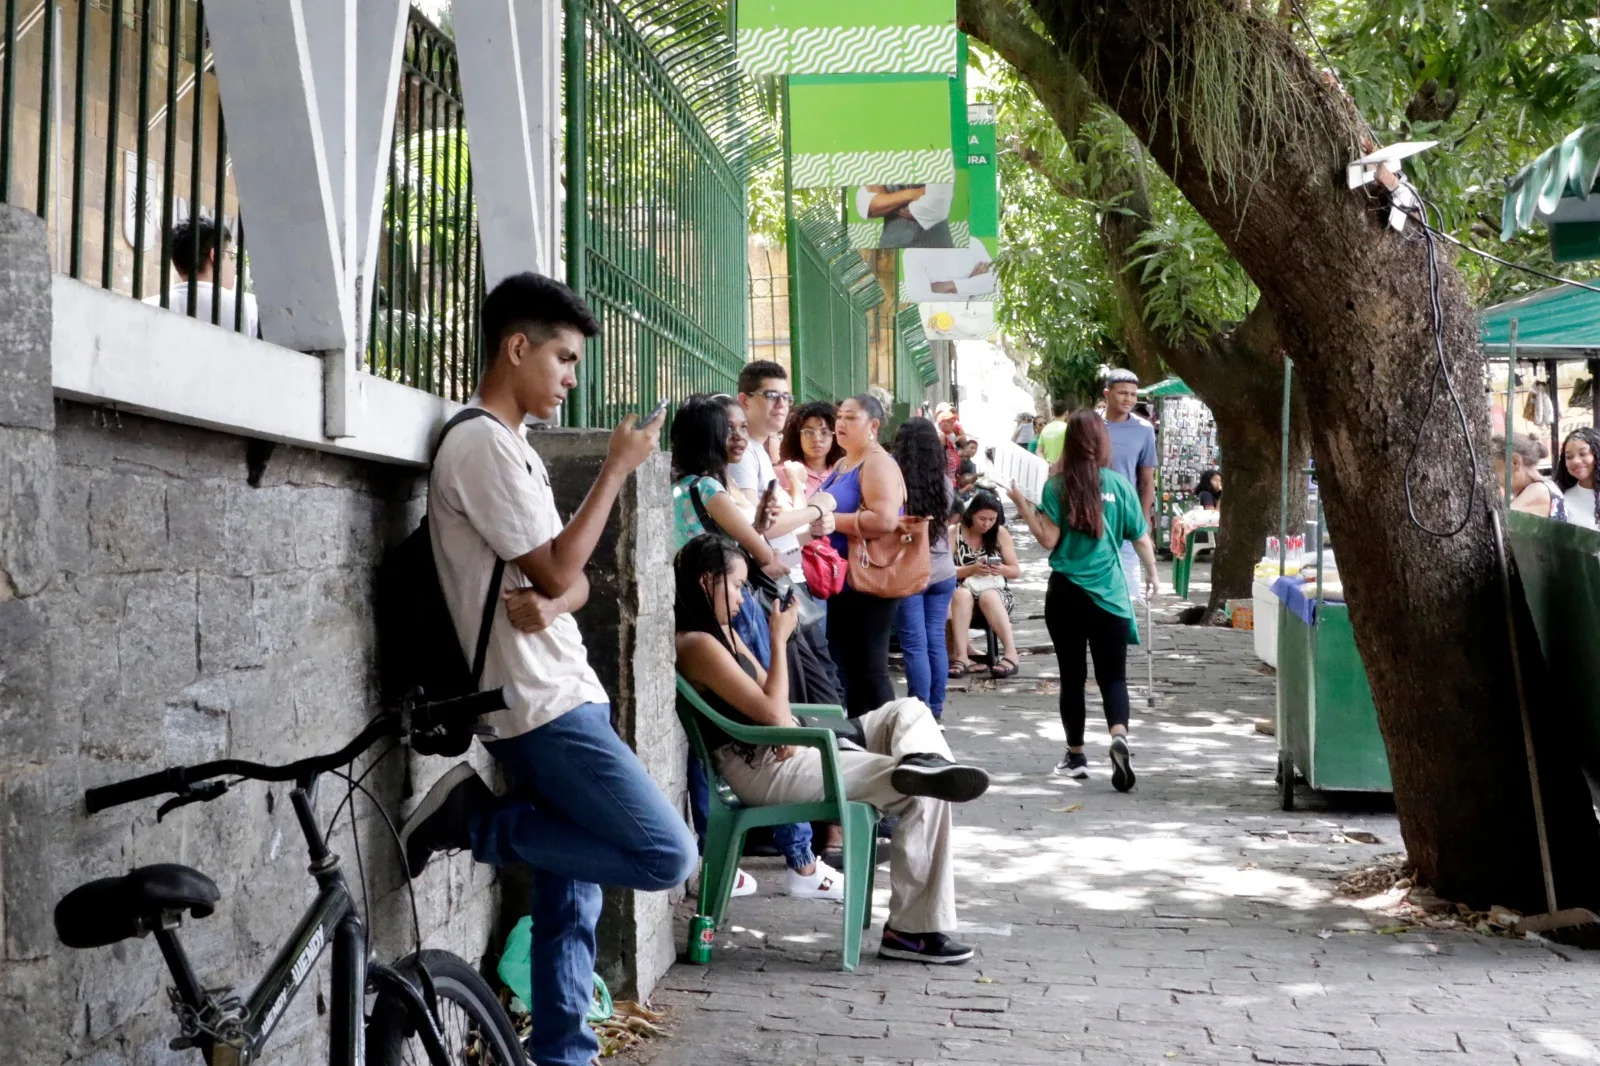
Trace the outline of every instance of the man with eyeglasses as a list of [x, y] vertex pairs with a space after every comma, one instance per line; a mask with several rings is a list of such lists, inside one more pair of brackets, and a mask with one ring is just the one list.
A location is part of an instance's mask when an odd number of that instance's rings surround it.
[[831, 532], [832, 498], [819, 492], [798, 507], [775, 473], [774, 454], [794, 400], [784, 366], [772, 361], [761, 360], [748, 363], [738, 377], [738, 400], [746, 415], [750, 444], [739, 461], [729, 466], [728, 473], [732, 486], [757, 506], [768, 486], [775, 485], [772, 505], [766, 514], [756, 515], [756, 527], [763, 531], [783, 565], [792, 571], [800, 565], [801, 547], [796, 531], [806, 528], [813, 537]]

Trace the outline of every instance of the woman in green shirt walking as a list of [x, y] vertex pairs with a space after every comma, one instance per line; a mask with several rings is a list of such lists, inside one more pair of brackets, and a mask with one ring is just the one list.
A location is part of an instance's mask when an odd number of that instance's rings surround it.
[[1142, 563], [1146, 596], [1156, 594], [1155, 553], [1135, 487], [1109, 468], [1113, 452], [1103, 421], [1093, 410], [1076, 411], [1069, 420], [1060, 473], [1047, 482], [1039, 508], [1032, 506], [1014, 484], [1008, 493], [1035, 537], [1050, 553], [1051, 573], [1044, 612], [1060, 668], [1060, 712], [1067, 737], [1067, 753], [1054, 772], [1083, 781], [1090, 775], [1084, 750], [1086, 645], [1091, 656], [1111, 735], [1112, 785], [1126, 793], [1135, 783], [1127, 737], [1130, 709], [1126, 678], [1126, 647], [1139, 641], [1131, 597], [1120, 561], [1120, 544], [1132, 540]]

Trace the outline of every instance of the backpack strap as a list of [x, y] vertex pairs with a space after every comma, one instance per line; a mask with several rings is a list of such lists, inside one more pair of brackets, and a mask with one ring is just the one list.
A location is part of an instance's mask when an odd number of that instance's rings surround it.
[[[486, 662], [486, 657], [506, 565], [506, 561], [497, 556], [488, 588], [480, 620], [480, 628], [472, 666], [472, 675], [474, 690], [479, 687]], [[480, 407], [468, 406], [459, 411], [446, 422], [435, 441], [429, 461], [436, 458], [440, 447], [450, 430], [463, 423], [479, 417], [490, 417], [499, 422], [492, 412]], [[531, 463], [527, 468], [531, 475]]]
[[693, 479], [688, 488], [694, 510], [705, 532], [727, 536], [725, 532], [721, 527], [709, 514], [698, 492], [698, 485], [704, 480], [704, 476], [698, 476]]
[[488, 647], [506, 564], [504, 560], [497, 557], [484, 605], [480, 622], [480, 629], [472, 667], [473, 686], [476, 690], [481, 683], [481, 678], [485, 665]]

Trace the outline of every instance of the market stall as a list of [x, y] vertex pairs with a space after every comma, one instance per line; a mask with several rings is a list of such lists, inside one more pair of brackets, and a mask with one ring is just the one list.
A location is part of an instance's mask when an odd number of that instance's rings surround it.
[[[1280, 522], [1275, 561], [1263, 560], [1278, 576], [1269, 585], [1276, 604], [1277, 723], [1279, 799], [1283, 810], [1293, 810], [1297, 772], [1313, 790], [1325, 791], [1392, 792], [1388, 761], [1364, 669], [1355, 641], [1313, 470], [1304, 471], [1310, 518], [1304, 533], [1293, 533]], [[1284, 447], [1280, 515], [1287, 515], [1291, 478]], [[1292, 366], [1285, 368], [1283, 423], [1287, 440]]]
[[1174, 519], [1192, 509], [1195, 501], [1193, 489], [1201, 473], [1220, 464], [1215, 422], [1210, 410], [1181, 379], [1169, 378], [1139, 391], [1140, 398], [1156, 404], [1156, 417], [1158, 465], [1156, 472], [1156, 527], [1153, 532], [1157, 547], [1172, 550], [1177, 555], [1171, 536]]

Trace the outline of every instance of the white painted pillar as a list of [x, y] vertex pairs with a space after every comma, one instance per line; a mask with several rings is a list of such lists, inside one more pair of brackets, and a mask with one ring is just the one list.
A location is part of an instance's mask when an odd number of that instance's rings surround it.
[[561, 0], [455, 0], [452, 9], [472, 159], [474, 184], [487, 288], [511, 274], [530, 270], [549, 275], [559, 274], [561, 119]]
[[249, 250], [265, 340], [298, 350], [319, 353], [324, 358], [324, 426], [330, 439], [357, 433], [362, 380], [358, 372], [370, 302], [389, 141], [392, 131], [407, 6], [403, 0], [211, 0], [206, 10], [229, 132], [229, 147], [249, 234]]

